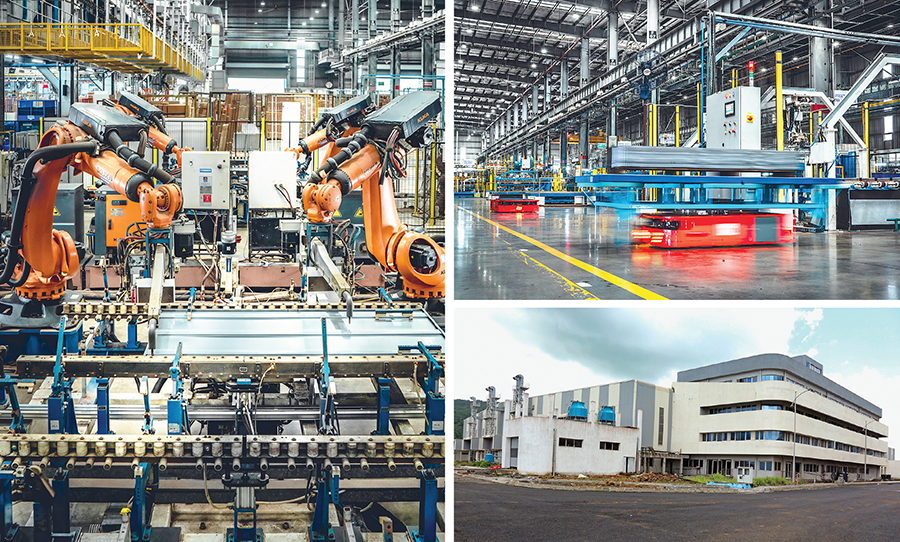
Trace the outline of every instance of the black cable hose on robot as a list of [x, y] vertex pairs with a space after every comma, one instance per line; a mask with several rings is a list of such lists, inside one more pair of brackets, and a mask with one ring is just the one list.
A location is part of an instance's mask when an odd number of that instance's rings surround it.
[[23, 285], [31, 269], [28, 263], [24, 262], [23, 271], [18, 280], [11, 281], [14, 270], [21, 260], [19, 251], [22, 247], [21, 236], [27, 209], [36, 180], [33, 171], [39, 160], [45, 163], [83, 152], [94, 153], [98, 147], [98, 142], [92, 139], [87, 139], [77, 142], [39, 148], [30, 154], [23, 171], [19, 195], [14, 211], [10, 238], [5, 248], [7, 252], [5, 266], [0, 277], [0, 284], [9, 284], [14, 287]]
[[128, 165], [145, 173], [165, 184], [171, 183], [175, 178], [157, 165], [149, 162], [133, 151], [126, 145], [117, 132], [112, 131], [107, 134], [106, 139], [119, 157], [126, 161]]

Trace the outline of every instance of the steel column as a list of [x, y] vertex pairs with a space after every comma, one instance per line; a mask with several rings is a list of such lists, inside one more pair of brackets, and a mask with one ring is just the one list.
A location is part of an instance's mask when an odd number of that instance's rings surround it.
[[608, 13], [608, 32], [607, 55], [607, 68], [611, 69], [616, 67], [618, 63], [618, 14], [615, 10]]
[[649, 45], [655, 42], [659, 36], [659, 0], [647, 0], [647, 30], [646, 43]]
[[568, 94], [568, 66], [567, 62], [564, 58], [560, 63], [560, 93], [563, 98]]

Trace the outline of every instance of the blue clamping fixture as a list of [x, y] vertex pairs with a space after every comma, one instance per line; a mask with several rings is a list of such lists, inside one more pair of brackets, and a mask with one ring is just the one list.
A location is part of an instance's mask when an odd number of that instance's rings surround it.
[[180, 370], [180, 360], [182, 353], [182, 343], [179, 342], [174, 359], [170, 368], [170, 378], [173, 384], [173, 391], [170, 395], [167, 402], [167, 429], [169, 435], [175, 435], [182, 434], [189, 431], [190, 423], [187, 412], [187, 408], [183, 394], [183, 385]]
[[329, 472], [325, 472], [319, 481], [313, 518], [313, 520], [308, 530], [309, 538], [311, 542], [326, 541], [331, 541], [335, 540], [334, 530], [329, 521], [329, 505], [332, 504], [338, 509], [340, 509], [339, 500], [339, 469], [336, 468]]
[[323, 347], [323, 363], [319, 383], [319, 404], [320, 408], [318, 424], [318, 429], [321, 434], [333, 434], [336, 417], [336, 407], [334, 399], [329, 390], [330, 378], [330, 372], [328, 358], [326, 317], [321, 318], [321, 324]]
[[109, 378], [99, 378], [97, 381], [96, 402], [97, 408], [97, 434], [113, 434], [110, 428], [110, 407], [109, 382]]
[[58, 340], [51, 392], [48, 402], [48, 421], [49, 433], [54, 434], [62, 433], [71, 434], [78, 434], [74, 403], [71, 393], [71, 382], [65, 377], [64, 368], [62, 364], [62, 356], [65, 344], [65, 329], [66, 317], [61, 317], [59, 325]]
[[410, 533], [415, 542], [437, 542], [437, 497], [438, 499], [437, 478], [433, 469], [425, 469], [419, 473], [420, 481], [419, 523], [416, 530], [410, 528]]
[[378, 389], [377, 402], [377, 427], [373, 434], [378, 435], [389, 435], [390, 407], [390, 389], [391, 379], [379, 377], [377, 380]]
[[130, 520], [131, 542], [146, 542], [150, 540], [151, 526], [150, 522], [152, 509], [155, 499], [155, 492], [158, 488], [158, 465], [150, 463], [140, 463], [135, 472], [135, 481], [133, 503], [131, 509]]
[[398, 350], [401, 355], [407, 355], [416, 350], [424, 356], [429, 364], [425, 377], [419, 376], [419, 383], [425, 392], [426, 398], [426, 435], [444, 435], [445, 404], [445, 399], [440, 390], [440, 378], [443, 373], [443, 368], [432, 355], [441, 351], [439, 346], [426, 346], [420, 340], [416, 346], [399, 346]]
[[145, 434], [155, 434], [154, 422], [150, 407], [150, 389], [147, 376], [143, 376], [141, 380], [141, 387], [146, 390], [146, 393], [142, 393], [145, 412], [144, 415], [144, 423], [142, 426], [142, 432]]
[[18, 524], [13, 522], [13, 503], [12, 488], [16, 477], [14, 472], [10, 470], [0, 471], [0, 514], [2, 514], [2, 522], [0, 522], [0, 538], [5, 541], [10, 541], [14, 539], [19, 528]]

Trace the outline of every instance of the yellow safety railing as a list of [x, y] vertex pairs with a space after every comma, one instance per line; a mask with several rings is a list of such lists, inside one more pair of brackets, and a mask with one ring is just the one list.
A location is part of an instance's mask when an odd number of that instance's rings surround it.
[[0, 24], [0, 52], [25, 54], [37, 56], [44, 54], [88, 61], [131, 72], [143, 72], [167, 68], [198, 79], [203, 74], [195, 64], [199, 59], [188, 60], [186, 50], [174, 47], [163, 39], [154, 36], [150, 30], [139, 24], [93, 24], [83, 23], [61, 24], [39, 23]]

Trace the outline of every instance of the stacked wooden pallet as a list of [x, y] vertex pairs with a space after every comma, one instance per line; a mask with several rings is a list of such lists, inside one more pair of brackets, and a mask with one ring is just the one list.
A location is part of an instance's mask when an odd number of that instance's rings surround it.
[[211, 94], [209, 102], [209, 115], [211, 119], [212, 149], [220, 151], [234, 151], [235, 134], [241, 130], [241, 124], [252, 121], [251, 115], [252, 93], [246, 92], [221, 92]]
[[[282, 121], [301, 122], [302, 126], [292, 129], [292, 133], [298, 133], [305, 135], [308, 129], [316, 121], [316, 96], [309, 94], [267, 94], [258, 96], [258, 114], [266, 119], [266, 139], [271, 140], [280, 140], [282, 136]], [[299, 118], [295, 117], [289, 119], [284, 117], [284, 103], [300, 103], [300, 113]]]

